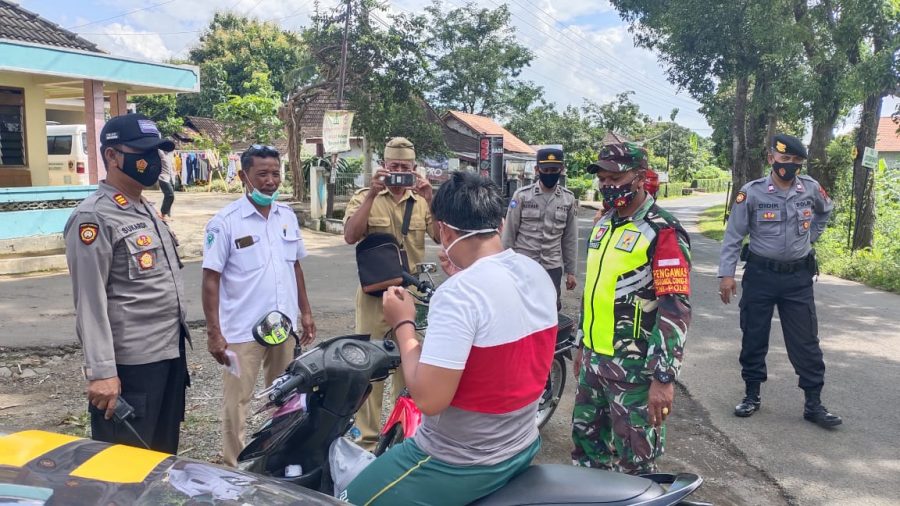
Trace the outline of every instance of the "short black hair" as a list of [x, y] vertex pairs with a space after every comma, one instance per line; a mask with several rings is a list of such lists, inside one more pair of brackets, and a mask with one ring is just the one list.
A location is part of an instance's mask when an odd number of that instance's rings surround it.
[[274, 147], [268, 146], [262, 146], [254, 144], [242, 153], [240, 161], [241, 161], [241, 170], [248, 174], [253, 165], [253, 158], [275, 158], [280, 161], [280, 153]]
[[474, 230], [499, 228], [505, 213], [505, 202], [501, 196], [498, 188], [491, 180], [474, 173], [459, 171], [453, 171], [446, 182], [442, 184], [433, 199], [431, 207], [434, 219], [448, 224], [463, 230]]

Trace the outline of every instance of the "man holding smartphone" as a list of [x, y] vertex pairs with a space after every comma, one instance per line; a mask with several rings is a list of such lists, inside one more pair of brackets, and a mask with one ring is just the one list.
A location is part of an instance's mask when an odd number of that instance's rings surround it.
[[[359, 190], [348, 203], [344, 219], [344, 238], [348, 244], [355, 244], [371, 233], [387, 233], [393, 235], [406, 253], [410, 268], [424, 261], [425, 239], [426, 234], [438, 241], [430, 209], [433, 192], [431, 185], [426, 179], [416, 174], [416, 156], [414, 146], [408, 139], [397, 137], [387, 142], [384, 152], [384, 166], [374, 174], [370, 187]], [[379, 340], [390, 328], [384, 319], [381, 296], [368, 295], [358, 286], [356, 298], [356, 313], [355, 332], [369, 335]], [[372, 450], [377, 442], [382, 412], [383, 382], [373, 384], [372, 392], [358, 413], [356, 422], [362, 437], [360, 444], [368, 450]], [[393, 381], [393, 396], [397, 395], [404, 386], [402, 374], [395, 374]]]

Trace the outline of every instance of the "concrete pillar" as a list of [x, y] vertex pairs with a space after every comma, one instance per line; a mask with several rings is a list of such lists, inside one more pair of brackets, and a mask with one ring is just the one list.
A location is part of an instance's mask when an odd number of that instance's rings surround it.
[[94, 80], [84, 80], [84, 87], [85, 121], [87, 131], [88, 147], [88, 171], [90, 184], [97, 184], [100, 180], [105, 179], [106, 171], [102, 159], [99, 136], [105, 121], [103, 82]]
[[127, 114], [127, 96], [125, 90], [118, 90], [110, 95], [110, 116], [119, 116]]

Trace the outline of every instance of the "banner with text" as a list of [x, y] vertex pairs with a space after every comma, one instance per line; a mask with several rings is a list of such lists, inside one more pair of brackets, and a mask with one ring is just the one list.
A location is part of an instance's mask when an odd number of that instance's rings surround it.
[[350, 137], [352, 124], [354, 116], [354, 112], [345, 110], [326, 110], [323, 117], [322, 138], [324, 153], [331, 154], [350, 151]]

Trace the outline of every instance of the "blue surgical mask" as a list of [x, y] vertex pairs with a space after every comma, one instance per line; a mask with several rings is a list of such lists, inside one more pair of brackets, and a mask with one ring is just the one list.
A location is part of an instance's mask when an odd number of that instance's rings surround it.
[[257, 189], [252, 186], [248, 180], [247, 184], [252, 190], [250, 197], [253, 202], [260, 206], [267, 207], [271, 205], [277, 199], [279, 195], [279, 191], [277, 190], [271, 195], [264, 194]]

